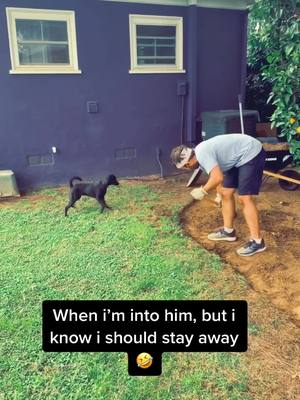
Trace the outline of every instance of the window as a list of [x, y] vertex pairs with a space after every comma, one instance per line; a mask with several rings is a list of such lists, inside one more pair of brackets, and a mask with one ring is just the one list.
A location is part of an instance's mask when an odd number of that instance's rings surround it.
[[172, 72], [179, 73], [184, 73], [183, 66], [183, 31], [182, 27], [183, 23], [181, 17], [169, 17], [140, 15], [129, 15], [130, 31], [130, 44], [131, 66], [130, 73], [168, 73]]
[[16, 8], [10, 8], [6, 8], [11, 62], [11, 68], [10, 73], [78, 73], [82, 72], [78, 68], [75, 21], [75, 16], [73, 11], [64, 11]]

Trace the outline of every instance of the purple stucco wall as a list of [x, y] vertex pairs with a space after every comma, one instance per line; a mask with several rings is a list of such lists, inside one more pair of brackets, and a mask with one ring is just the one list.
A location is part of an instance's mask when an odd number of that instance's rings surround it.
[[246, 22], [245, 13], [241, 11], [221, 10], [215, 10], [199, 8], [199, 21], [198, 34], [202, 41], [198, 45], [198, 106], [199, 111], [213, 111], [219, 109], [238, 109], [238, 95], [242, 92], [241, 75], [243, 72], [245, 62], [243, 40], [244, 42], [244, 27]]
[[[236, 107], [236, 97], [241, 87], [243, 43], [242, 33], [245, 22], [245, 12], [208, 9], [108, 2], [93, 0], [14, 0], [1, 2], [0, 15], [0, 52], [1, 56], [0, 71], [0, 169], [14, 169], [19, 186], [24, 188], [65, 183], [72, 174], [94, 179], [112, 172], [121, 177], [160, 173], [156, 157], [157, 148], [161, 149], [162, 162], [166, 173], [170, 172], [169, 157], [170, 148], [180, 142], [181, 108], [181, 99], [177, 94], [177, 81], [188, 80], [189, 92], [185, 106], [185, 130], [186, 140], [195, 140], [196, 132], [195, 118], [200, 111]], [[79, 75], [9, 75], [10, 61], [5, 10], [5, 6], [18, 7], [74, 10], [76, 14], [77, 44], [79, 67], [83, 73]], [[130, 62], [128, 17], [130, 13], [138, 14], [182, 16], [184, 20], [184, 66], [187, 74], [129, 74]], [[53, 166], [28, 166], [27, 156], [49, 153], [53, 145], [58, 149]], [[115, 149], [136, 148], [136, 158], [120, 160], [115, 159]], [[87, 101], [96, 101], [99, 105], [99, 113], [87, 113]]]

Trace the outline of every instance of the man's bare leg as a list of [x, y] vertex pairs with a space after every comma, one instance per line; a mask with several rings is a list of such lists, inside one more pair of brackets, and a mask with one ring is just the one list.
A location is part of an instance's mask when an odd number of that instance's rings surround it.
[[237, 253], [241, 256], [251, 256], [266, 249], [266, 246], [260, 230], [259, 218], [257, 209], [253, 197], [250, 195], [242, 195], [238, 197], [243, 207], [244, 216], [250, 232], [251, 240], [246, 243], [241, 248], [237, 249]]
[[220, 187], [222, 188], [218, 188], [218, 192], [222, 195], [222, 213], [223, 217], [224, 227], [228, 228], [233, 229], [233, 225], [235, 217], [236, 217], [235, 200], [234, 196], [235, 190], [235, 189], [226, 188]]
[[235, 241], [236, 239], [235, 231], [233, 227], [234, 220], [236, 216], [235, 204], [235, 200], [234, 195], [235, 189], [231, 189], [220, 187], [218, 187], [218, 193], [220, 193], [222, 197], [222, 213], [223, 217], [224, 227], [216, 232], [214, 232], [208, 235], [208, 240], [219, 241]]
[[260, 229], [259, 218], [258, 213], [255, 202], [253, 196], [249, 195], [242, 195], [244, 196], [239, 196], [239, 200], [242, 205], [243, 209], [244, 216], [249, 229], [251, 238], [255, 240], [260, 240], [262, 237]]

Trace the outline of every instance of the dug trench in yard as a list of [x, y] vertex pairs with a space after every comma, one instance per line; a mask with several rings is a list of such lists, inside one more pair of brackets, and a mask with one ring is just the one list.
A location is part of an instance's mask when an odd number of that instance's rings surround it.
[[235, 222], [238, 238], [237, 242], [229, 243], [212, 242], [207, 239], [207, 233], [222, 225], [222, 216], [220, 210], [213, 206], [212, 201], [191, 202], [181, 211], [181, 222], [185, 231], [203, 247], [218, 254], [223, 260], [245, 276], [249, 283], [256, 291], [266, 294], [276, 307], [287, 312], [291, 319], [300, 327], [300, 268], [299, 264], [300, 254], [300, 200], [299, 191], [291, 192], [286, 192], [276, 186], [276, 182], [269, 181], [263, 184], [257, 204], [260, 213], [262, 225], [264, 229], [263, 233], [268, 243], [268, 248], [265, 252], [258, 255], [253, 259], [244, 259], [235, 254], [235, 250], [239, 243], [247, 237], [248, 233], [242, 217], [242, 211], [238, 209], [237, 218]]
[[[259, 197], [258, 208], [263, 211], [262, 222], [266, 222], [264, 229], [267, 233], [267, 238], [272, 238], [267, 250], [253, 258], [236, 258], [234, 263], [223, 256], [225, 249], [218, 242], [214, 247], [211, 242], [205, 241], [206, 233], [217, 227], [216, 220], [222, 221], [219, 209], [205, 199], [205, 203], [191, 202], [190, 189], [185, 187], [191, 176], [191, 172], [178, 176], [147, 183], [153, 192], [159, 195], [160, 200], [151, 206], [152, 216], [150, 220], [153, 225], [160, 225], [160, 218], [175, 218], [181, 225], [183, 234], [193, 239], [187, 243], [188, 248], [193, 248], [199, 244], [199, 248], [211, 249], [212, 263], [204, 272], [200, 264], [197, 270], [191, 273], [190, 282], [199, 286], [199, 292], [194, 294], [195, 298], [206, 299], [215, 299], [214, 290], [221, 290], [225, 299], [231, 300], [240, 299], [246, 300], [249, 308], [248, 333], [249, 341], [248, 350], [242, 357], [246, 361], [249, 378], [248, 382], [249, 394], [252, 400], [296, 400], [300, 399], [299, 320], [291, 319], [294, 303], [287, 304], [299, 291], [299, 268], [296, 261], [299, 256], [299, 220], [300, 214], [299, 191], [289, 193], [281, 189], [275, 179], [271, 179], [262, 185], [262, 191]], [[210, 274], [216, 258], [213, 254], [219, 254], [222, 260], [221, 267], [216, 276]], [[238, 209], [237, 233], [239, 241], [245, 238], [239, 226], [244, 223], [241, 215], [242, 211]], [[227, 253], [234, 252], [238, 242], [226, 244]], [[203, 272], [210, 284], [205, 291], [202, 286]], [[289, 232], [292, 243], [285, 247], [285, 231]], [[251, 267], [255, 270], [254, 284], [248, 278]], [[197, 182], [197, 186], [206, 182], [203, 175]], [[263, 255], [270, 257], [269, 261], [260, 263]], [[208, 198], [214, 200], [213, 192]], [[275, 293], [277, 285], [279, 292]], [[280, 254], [282, 248], [285, 252]], [[207, 254], [202, 254], [205, 259]]]

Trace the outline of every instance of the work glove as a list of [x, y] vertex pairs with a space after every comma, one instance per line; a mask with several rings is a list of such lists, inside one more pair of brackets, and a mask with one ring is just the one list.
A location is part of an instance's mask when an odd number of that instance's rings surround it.
[[193, 189], [190, 193], [192, 197], [196, 200], [202, 200], [208, 193], [204, 190], [202, 186], [199, 188]]

